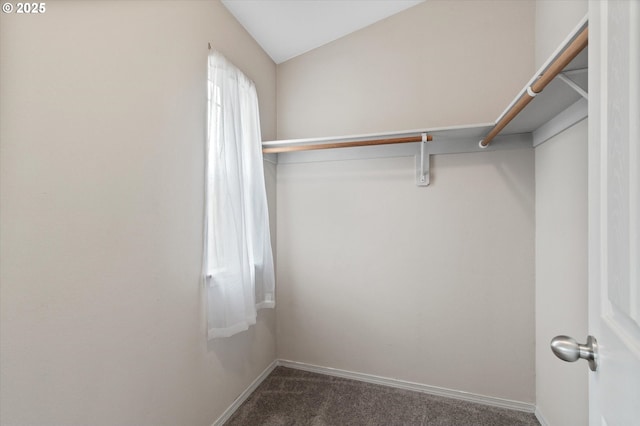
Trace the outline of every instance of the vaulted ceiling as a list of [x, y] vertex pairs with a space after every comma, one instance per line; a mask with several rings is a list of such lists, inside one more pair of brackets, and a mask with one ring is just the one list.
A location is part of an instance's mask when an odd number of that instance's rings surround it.
[[221, 1], [277, 64], [330, 42], [425, 1], [426, 0], [223, 0]]

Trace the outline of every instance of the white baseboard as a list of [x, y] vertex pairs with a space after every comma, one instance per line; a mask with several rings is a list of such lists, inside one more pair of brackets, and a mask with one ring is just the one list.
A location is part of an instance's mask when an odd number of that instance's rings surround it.
[[534, 413], [541, 426], [547, 426], [551, 425], [549, 423], [536, 406]]
[[255, 390], [278, 365], [279, 365], [278, 360], [275, 360], [245, 389], [211, 426], [222, 426], [248, 398]]
[[467, 392], [427, 385], [395, 379], [331, 368], [318, 366], [297, 362], [285, 360], [278, 360], [277, 365], [322, 374], [351, 379], [376, 384], [441, 396], [478, 403], [491, 406], [531, 413], [535, 413], [535, 406], [529, 403], [475, 394]]

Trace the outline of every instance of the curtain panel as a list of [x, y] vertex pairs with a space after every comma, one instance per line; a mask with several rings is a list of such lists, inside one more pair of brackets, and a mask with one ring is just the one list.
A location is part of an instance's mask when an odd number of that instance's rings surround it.
[[274, 287], [275, 282], [263, 164], [257, 93], [254, 83], [218, 52], [210, 52], [208, 60], [208, 114], [206, 192], [205, 278], [207, 285], [208, 311], [208, 339], [231, 336], [245, 330], [256, 321], [257, 309], [275, 307]]

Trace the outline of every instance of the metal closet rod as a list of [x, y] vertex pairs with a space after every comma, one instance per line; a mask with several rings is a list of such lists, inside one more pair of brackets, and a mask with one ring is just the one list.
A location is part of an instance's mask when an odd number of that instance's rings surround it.
[[[263, 154], [315, 150], [353, 147], [393, 144], [419, 142], [423, 141], [422, 135], [417, 136], [403, 137], [380, 139], [364, 140], [341, 142], [299, 145], [275, 147], [263, 147]], [[432, 141], [433, 137], [430, 135], [426, 135], [426, 141]]]
[[588, 27], [586, 27], [552, 63], [545, 71], [528, 89], [506, 114], [505, 113], [483, 140], [480, 141], [480, 147], [483, 148], [487, 147], [493, 139], [496, 136], [530, 103], [532, 99], [546, 87], [588, 44]]

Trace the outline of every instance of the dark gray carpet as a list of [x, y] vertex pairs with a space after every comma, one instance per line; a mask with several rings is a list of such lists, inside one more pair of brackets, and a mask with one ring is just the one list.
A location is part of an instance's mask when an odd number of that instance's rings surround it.
[[533, 414], [504, 409], [416, 392], [281, 367], [277, 367], [263, 382], [227, 422], [227, 426], [237, 425], [294, 426], [302, 425], [315, 426], [367, 426], [418, 425], [451, 426], [455, 425], [494, 426], [540, 425]]

